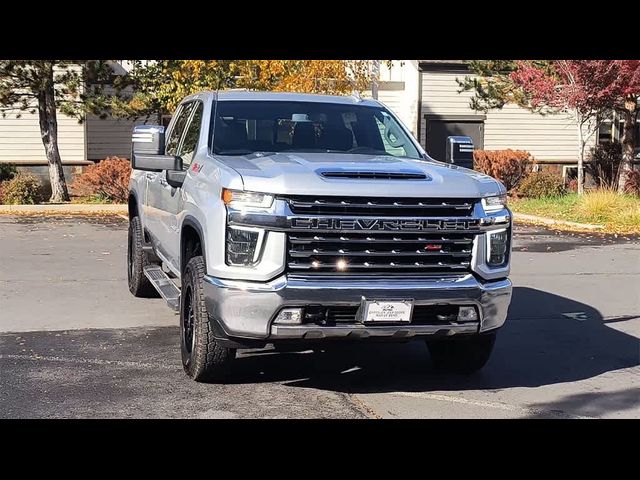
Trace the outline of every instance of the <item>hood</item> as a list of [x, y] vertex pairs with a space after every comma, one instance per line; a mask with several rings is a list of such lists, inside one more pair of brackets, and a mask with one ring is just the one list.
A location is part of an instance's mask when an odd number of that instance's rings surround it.
[[[237, 171], [242, 177], [245, 190], [266, 193], [300, 195], [316, 195], [424, 197], [475, 198], [488, 195], [505, 193], [505, 187], [497, 180], [478, 172], [453, 165], [433, 161], [408, 159], [385, 155], [339, 154], [331, 153], [279, 153], [270, 155], [257, 153], [244, 156], [217, 156], [223, 163]], [[323, 177], [326, 172], [370, 172], [397, 174], [412, 174], [410, 179]], [[424, 174], [426, 179], [415, 179], [415, 174]]]

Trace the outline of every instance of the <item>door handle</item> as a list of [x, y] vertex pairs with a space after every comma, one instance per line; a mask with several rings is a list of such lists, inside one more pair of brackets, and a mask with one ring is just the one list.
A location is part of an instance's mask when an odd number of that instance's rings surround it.
[[155, 180], [157, 177], [157, 173], [146, 173], [146, 178], [150, 180]]

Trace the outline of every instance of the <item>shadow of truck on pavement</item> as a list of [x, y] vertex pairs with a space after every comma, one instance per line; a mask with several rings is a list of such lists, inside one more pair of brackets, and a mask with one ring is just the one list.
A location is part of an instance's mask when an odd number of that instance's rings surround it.
[[[588, 305], [544, 291], [526, 287], [514, 287], [509, 317], [499, 334], [493, 355], [483, 370], [471, 376], [463, 376], [440, 374], [433, 370], [426, 347], [423, 342], [388, 345], [367, 344], [345, 345], [324, 353], [278, 353], [267, 350], [247, 352], [237, 360], [232, 383], [251, 383], [267, 381], [287, 381], [290, 386], [318, 388], [353, 393], [407, 391], [418, 392], [438, 390], [497, 389], [516, 387], [533, 387], [588, 379], [608, 372], [640, 365], [640, 339], [609, 327], [599, 311]], [[584, 313], [569, 319], [562, 313]]]

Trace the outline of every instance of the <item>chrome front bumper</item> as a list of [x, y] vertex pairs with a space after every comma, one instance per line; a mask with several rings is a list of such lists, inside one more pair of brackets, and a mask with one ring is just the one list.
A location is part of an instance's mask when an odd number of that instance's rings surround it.
[[[328, 338], [353, 338], [384, 337], [398, 340], [415, 336], [443, 334], [447, 335], [476, 333], [498, 328], [505, 322], [513, 285], [508, 279], [480, 282], [471, 274], [423, 278], [394, 278], [362, 277], [358, 278], [283, 276], [266, 283], [228, 280], [205, 276], [206, 303], [208, 311], [219, 323], [225, 334], [231, 337], [266, 340], [295, 339], [308, 340]], [[290, 325], [272, 325], [273, 320], [282, 307], [314, 305], [353, 305], [359, 303], [363, 297], [370, 299], [413, 298], [416, 305], [443, 304], [466, 305], [476, 305], [480, 314], [480, 322], [471, 324], [368, 326], [357, 323], [334, 326], [321, 326], [314, 324]]]

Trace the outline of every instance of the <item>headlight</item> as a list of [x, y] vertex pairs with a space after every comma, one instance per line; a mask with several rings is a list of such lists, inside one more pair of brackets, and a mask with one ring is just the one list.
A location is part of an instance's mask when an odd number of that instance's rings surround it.
[[222, 199], [225, 204], [237, 208], [248, 207], [269, 208], [273, 202], [273, 195], [254, 192], [240, 191], [223, 188], [222, 191]]
[[240, 227], [228, 227], [226, 235], [226, 262], [228, 265], [241, 266], [250, 266], [255, 264], [258, 260], [264, 234], [264, 230], [256, 228]]
[[502, 195], [487, 197], [482, 199], [482, 204], [485, 212], [492, 212], [499, 211], [506, 207], [507, 203], [507, 195], [506, 194]]
[[497, 267], [504, 266], [507, 262], [508, 258], [509, 236], [508, 230], [500, 230], [489, 232], [487, 234], [487, 264], [491, 267]]

